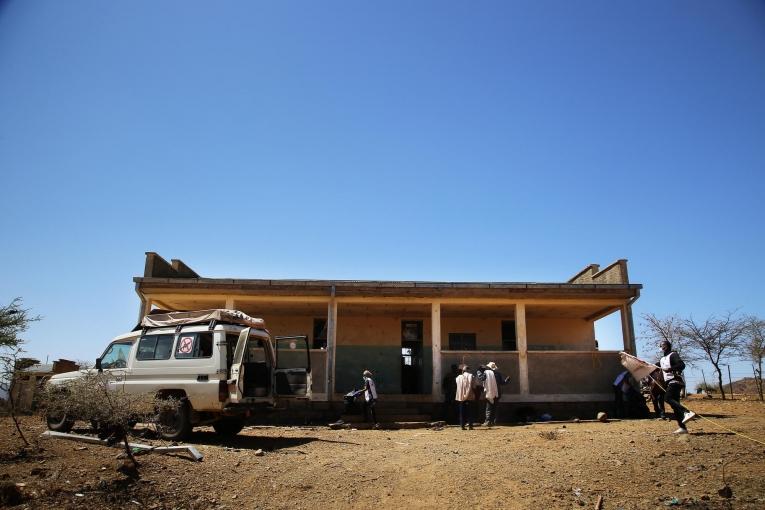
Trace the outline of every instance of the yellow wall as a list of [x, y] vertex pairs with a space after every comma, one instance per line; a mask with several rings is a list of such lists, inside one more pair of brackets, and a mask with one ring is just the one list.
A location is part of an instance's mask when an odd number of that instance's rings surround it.
[[586, 345], [593, 350], [595, 343], [594, 322], [577, 319], [539, 318], [527, 318], [527, 340], [530, 350], [534, 344], [541, 345], [567, 345], [581, 347]]
[[[497, 350], [501, 349], [501, 323], [503, 319], [497, 318], [465, 318], [461, 317], [457, 318], [442, 317], [441, 324], [442, 350], [449, 350], [449, 333], [476, 333], [476, 350]], [[513, 316], [503, 320], [512, 320]]]
[[313, 339], [313, 323], [314, 317], [310, 316], [263, 315], [260, 317], [265, 320], [266, 326], [273, 336], [305, 335], [309, 337], [309, 341], [312, 345]]
[[[382, 346], [401, 346], [401, 321], [406, 320], [423, 320], [423, 345], [428, 347], [431, 343], [430, 338], [430, 320], [421, 318], [411, 319], [392, 316], [338, 316], [337, 336], [337, 345]], [[267, 327], [274, 336], [281, 335], [307, 335], [311, 344], [313, 341], [313, 322], [316, 317], [311, 316], [275, 315], [262, 315]]]
[[[338, 318], [337, 339], [338, 345], [379, 346], [399, 346], [401, 342], [401, 320], [423, 320], [423, 346], [430, 346], [430, 319], [411, 319], [392, 316], [340, 316]], [[547, 346], [567, 346], [581, 348], [585, 345], [594, 348], [595, 337], [594, 330], [594, 323], [578, 319], [538, 318], [527, 318], [527, 337], [529, 346], [532, 350], [534, 345]], [[476, 333], [477, 350], [501, 350], [501, 320], [513, 320], [512, 316], [506, 319], [498, 318], [441, 317], [442, 350], [448, 350], [448, 341], [449, 333]], [[313, 339], [313, 319], [319, 317], [309, 316], [264, 315], [265, 323], [273, 335], [307, 335], [312, 345]]]
[[[410, 319], [392, 316], [338, 316], [337, 341], [338, 345], [350, 344], [362, 346], [401, 346], [401, 321]], [[423, 320], [423, 346], [430, 346], [430, 320], [417, 319], [410, 320]]]

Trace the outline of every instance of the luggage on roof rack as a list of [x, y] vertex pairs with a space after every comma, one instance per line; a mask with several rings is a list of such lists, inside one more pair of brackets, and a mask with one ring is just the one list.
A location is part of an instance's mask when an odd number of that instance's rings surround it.
[[140, 326], [144, 328], [169, 327], [186, 325], [191, 324], [219, 323], [243, 325], [259, 329], [266, 329], [265, 322], [262, 318], [254, 318], [238, 310], [220, 309], [210, 309], [206, 310], [175, 312], [160, 311], [160, 313], [151, 313], [142, 319]]

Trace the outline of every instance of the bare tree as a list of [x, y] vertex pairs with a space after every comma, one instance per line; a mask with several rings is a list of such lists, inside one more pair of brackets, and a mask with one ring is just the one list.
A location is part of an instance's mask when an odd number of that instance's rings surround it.
[[107, 439], [110, 444], [121, 443], [129, 460], [120, 466], [119, 471], [134, 478], [138, 478], [138, 464], [129, 445], [128, 438], [133, 432], [133, 426], [137, 423], [154, 424], [159, 430], [167, 421], [172, 421], [177, 414], [179, 403], [177, 399], [163, 398], [147, 393], [142, 394], [126, 392], [109, 374], [92, 370], [77, 378], [59, 385], [47, 384], [43, 390], [41, 411], [51, 429], [64, 432], [69, 431], [76, 420], [89, 421], [97, 430], [100, 437]]
[[711, 316], [703, 321], [697, 321], [691, 317], [682, 321], [682, 335], [689, 345], [703, 354], [705, 359], [711, 363], [717, 374], [720, 391], [723, 399], [726, 399], [724, 388], [721, 368], [722, 362], [737, 351], [744, 330], [743, 323], [733, 312], [728, 312], [721, 317]]
[[17, 404], [14, 395], [14, 384], [18, 370], [20, 354], [24, 352], [20, 347], [3, 346], [0, 350], [0, 392], [8, 394], [8, 411], [21, 439], [26, 446], [30, 445], [21, 428], [17, 417], [16, 408]]
[[29, 323], [40, 320], [40, 316], [29, 316], [29, 310], [23, 308], [21, 298], [15, 298], [9, 305], [0, 307], [0, 391], [8, 393], [9, 403], [9, 413], [25, 445], [29, 446], [29, 442], [23, 434], [16, 415], [16, 403], [13, 396], [13, 384], [17, 373], [26, 358], [20, 357], [23, 352], [22, 346], [24, 342], [19, 335], [28, 329]]
[[743, 332], [739, 349], [739, 354], [741, 358], [752, 363], [755, 377], [755, 382], [758, 392], [760, 400], [763, 400], [763, 389], [762, 370], [763, 358], [765, 358], [765, 321], [754, 315], [746, 316], [742, 321], [743, 325]]
[[683, 320], [676, 315], [669, 315], [664, 317], [660, 317], [652, 313], [646, 313], [641, 316], [643, 322], [642, 327], [641, 341], [642, 347], [646, 354], [659, 351], [659, 344], [663, 341], [667, 341], [671, 343], [674, 349], [681, 357], [687, 365], [693, 365], [704, 358], [695, 350], [693, 345], [689, 342], [683, 334]]

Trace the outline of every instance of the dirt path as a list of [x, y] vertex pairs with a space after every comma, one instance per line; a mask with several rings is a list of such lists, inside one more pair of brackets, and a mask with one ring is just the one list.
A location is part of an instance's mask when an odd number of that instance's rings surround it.
[[[657, 420], [639, 420], [614, 423], [542, 424], [463, 431], [455, 427], [439, 430], [363, 431], [346, 430], [334, 431], [321, 427], [249, 427], [236, 438], [223, 444], [209, 428], [196, 433], [192, 441], [206, 457], [201, 464], [180, 457], [142, 456], [141, 481], [128, 485], [115, 470], [118, 450], [61, 441], [41, 441], [45, 451], [18, 459], [11, 459], [19, 444], [8, 419], [0, 421], [0, 476], [21, 484], [27, 501], [17, 508], [207, 508], [460, 508], [593, 508], [601, 495], [606, 509], [668, 508], [672, 502], [685, 508], [765, 508], [765, 447], [698, 420], [690, 423], [690, 436], [673, 437], [674, 423]], [[692, 401], [689, 407], [714, 417], [717, 423], [765, 441], [765, 406], [758, 402]], [[717, 494], [723, 486], [723, 467], [734, 497], [728, 501]], [[39, 433], [45, 429], [38, 418], [26, 418], [26, 429]], [[262, 448], [264, 456], [253, 454]]]

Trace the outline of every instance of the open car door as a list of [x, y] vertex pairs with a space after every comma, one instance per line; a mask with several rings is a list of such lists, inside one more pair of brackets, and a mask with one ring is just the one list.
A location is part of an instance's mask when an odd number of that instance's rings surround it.
[[307, 336], [289, 336], [287, 337], [275, 337], [274, 341], [276, 348], [276, 368], [274, 372], [274, 392], [277, 397], [311, 398], [311, 376], [310, 353]]
[[243, 399], [243, 394], [244, 368], [243, 360], [251, 330], [249, 327], [244, 329], [240, 332], [234, 352], [230, 374], [230, 379], [227, 381], [229, 394], [229, 398], [232, 403], [241, 403]]

